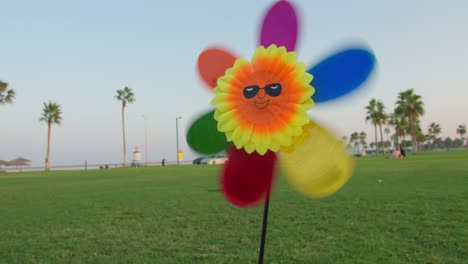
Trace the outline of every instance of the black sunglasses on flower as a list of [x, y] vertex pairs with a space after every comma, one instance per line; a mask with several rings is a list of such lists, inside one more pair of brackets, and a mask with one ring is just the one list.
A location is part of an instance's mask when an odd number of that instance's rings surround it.
[[280, 83], [274, 83], [266, 85], [264, 88], [261, 88], [257, 85], [253, 85], [245, 87], [243, 91], [244, 97], [248, 99], [250, 99], [257, 95], [260, 89], [264, 89], [265, 93], [272, 97], [275, 97], [280, 95], [282, 90], [282, 87]]

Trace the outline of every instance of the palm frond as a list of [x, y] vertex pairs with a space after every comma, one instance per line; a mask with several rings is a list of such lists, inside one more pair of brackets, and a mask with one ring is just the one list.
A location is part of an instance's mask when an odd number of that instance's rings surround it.
[[15, 91], [11, 89], [10, 90], [6, 89], [8, 88], [8, 83], [0, 81], [0, 104], [14, 103], [13, 102], [13, 101], [15, 97]]
[[58, 104], [54, 102], [49, 101], [48, 103], [43, 103], [43, 107], [41, 116], [39, 120], [43, 122], [56, 124], [61, 125], [63, 121], [62, 114], [61, 106]]
[[122, 101], [125, 106], [126, 102], [131, 103], [135, 101], [134, 94], [132, 90], [126, 86], [125, 88], [121, 90], [117, 90], [117, 95], [115, 96], [117, 100]]

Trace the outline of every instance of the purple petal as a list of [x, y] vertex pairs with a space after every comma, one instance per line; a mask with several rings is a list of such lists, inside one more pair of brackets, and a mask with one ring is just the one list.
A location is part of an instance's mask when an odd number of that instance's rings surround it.
[[295, 50], [298, 32], [298, 20], [295, 9], [288, 1], [283, 0], [279, 1], [270, 8], [265, 17], [261, 28], [260, 39], [260, 45], [267, 47], [273, 44], [280, 46], [285, 46], [288, 51], [292, 51]]

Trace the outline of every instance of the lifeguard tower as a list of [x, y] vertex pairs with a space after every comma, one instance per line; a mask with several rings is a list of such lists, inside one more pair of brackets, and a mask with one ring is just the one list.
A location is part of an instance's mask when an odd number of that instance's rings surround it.
[[133, 160], [131, 164], [131, 167], [138, 167], [142, 166], [141, 161], [141, 154], [138, 148], [139, 147], [135, 147], [135, 151], [133, 153]]

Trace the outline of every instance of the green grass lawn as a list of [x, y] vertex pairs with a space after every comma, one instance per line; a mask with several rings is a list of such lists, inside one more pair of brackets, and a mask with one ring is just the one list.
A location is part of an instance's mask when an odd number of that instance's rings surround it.
[[[82, 171], [64, 171], [0, 174], [0, 263], [241, 263], [256, 263], [261, 229], [262, 206], [251, 209], [239, 209], [227, 203], [218, 191], [217, 166], [176, 166]], [[358, 159], [356, 172], [348, 184], [335, 195], [324, 199], [309, 199], [294, 191], [281, 175], [272, 195], [265, 258], [265, 263], [468, 263], [468, 150], [438, 153], [421, 153], [402, 160], [395, 160], [376, 157]]]

